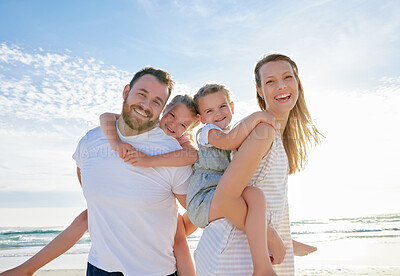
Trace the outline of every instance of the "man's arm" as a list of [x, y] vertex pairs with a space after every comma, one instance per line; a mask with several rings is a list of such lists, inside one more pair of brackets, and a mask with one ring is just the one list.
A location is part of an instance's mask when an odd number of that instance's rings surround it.
[[81, 171], [79, 167], [77, 167], [77, 175], [79, 182], [82, 188], [81, 175]]
[[[197, 228], [189, 219], [186, 211], [182, 216], [185, 229], [186, 236], [188, 236], [194, 232]], [[181, 205], [185, 208], [186, 208], [186, 194], [174, 194], [175, 196], [178, 200]]]

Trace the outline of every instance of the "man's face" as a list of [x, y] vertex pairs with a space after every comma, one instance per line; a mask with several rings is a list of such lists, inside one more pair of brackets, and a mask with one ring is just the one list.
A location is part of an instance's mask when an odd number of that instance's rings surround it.
[[122, 113], [122, 117], [125, 123], [132, 129], [141, 133], [150, 130], [158, 121], [159, 116], [168, 98], [168, 90], [166, 85], [161, 83], [157, 78], [152, 75], [147, 74], [138, 79], [131, 89], [129, 91], [129, 85], [126, 86], [123, 93], [124, 100]]

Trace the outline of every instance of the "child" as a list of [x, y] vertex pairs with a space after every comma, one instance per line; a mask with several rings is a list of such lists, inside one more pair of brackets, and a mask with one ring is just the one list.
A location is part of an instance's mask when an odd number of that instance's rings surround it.
[[[154, 159], [150, 156], [135, 150], [130, 144], [122, 143], [117, 134], [115, 122], [119, 115], [107, 113], [100, 116], [101, 127], [109, 141], [113, 149], [119, 152], [121, 157], [129, 161], [134, 165], [149, 166], [154, 162], [155, 166], [183, 166], [193, 164], [197, 159], [197, 150], [190, 144], [190, 130], [199, 123], [196, 117], [197, 113], [197, 109], [191, 97], [187, 95], [178, 95], [172, 99], [166, 107], [160, 122], [160, 126], [166, 134], [177, 139], [183, 149], [175, 152], [161, 155]], [[1, 273], [2, 276], [26, 276], [31, 275], [39, 269], [71, 248], [83, 235], [88, 230], [87, 219], [87, 211], [85, 210], [73, 221], [71, 225], [67, 228], [45, 247], [40, 251], [18, 267]], [[195, 275], [194, 267], [187, 243], [186, 237], [197, 229], [189, 221], [186, 214], [182, 216], [178, 214], [177, 225], [177, 229], [174, 241], [174, 253], [176, 260], [178, 273], [181, 275]]]
[[[243, 120], [230, 131], [230, 125], [234, 108], [229, 91], [223, 85], [215, 84], [208, 84], [201, 88], [193, 98], [198, 105], [199, 113], [198, 117], [205, 126], [200, 130], [198, 138], [199, 146], [199, 159], [194, 166], [194, 174], [189, 185], [187, 200], [187, 209], [189, 218], [196, 226], [204, 228], [212, 221], [222, 217], [215, 208], [212, 199], [217, 185], [230, 161], [231, 150], [238, 149], [250, 133], [259, 123], [266, 123], [271, 125], [276, 129], [274, 117], [267, 112], [256, 112]], [[276, 275], [273, 270], [269, 254], [267, 250], [267, 237], [266, 214], [265, 206], [264, 194], [257, 187], [247, 187], [243, 193], [235, 215], [226, 218], [239, 228], [245, 231], [249, 242], [255, 275]]]
[[107, 113], [100, 115], [100, 124], [103, 132], [109, 141], [111, 146], [114, 150], [119, 152], [121, 158], [135, 166], [152, 167], [169, 166], [173, 166], [177, 167], [181, 166], [190, 165], [196, 162], [198, 158], [196, 149], [191, 142], [191, 130], [199, 124], [199, 122], [196, 117], [198, 113], [197, 108], [191, 96], [187, 95], [176, 95], [166, 107], [160, 122], [160, 128], [168, 135], [178, 140], [179, 144], [184, 149], [160, 155], [148, 155], [135, 149], [132, 145], [121, 142], [117, 133], [115, 123], [120, 118], [119, 114]]

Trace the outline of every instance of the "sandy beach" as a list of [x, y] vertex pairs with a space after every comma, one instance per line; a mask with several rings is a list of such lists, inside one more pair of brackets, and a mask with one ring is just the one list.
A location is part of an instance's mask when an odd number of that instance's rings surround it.
[[76, 269], [72, 270], [40, 270], [33, 275], [37, 276], [80, 276], [85, 275], [86, 271], [85, 269]]
[[[346, 275], [387, 275], [389, 276], [400, 275], [400, 267], [358, 267], [336, 268], [328, 268], [330, 267], [323, 268], [319, 268], [306, 267], [302, 268], [296, 268], [296, 276], [325, 275], [339, 275], [337, 276]], [[74, 269], [72, 270], [41, 270], [34, 274], [36, 276], [85, 276], [85, 269]]]

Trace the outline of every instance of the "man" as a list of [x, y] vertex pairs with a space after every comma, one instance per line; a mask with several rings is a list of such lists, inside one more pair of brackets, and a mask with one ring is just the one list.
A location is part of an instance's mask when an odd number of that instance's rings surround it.
[[[182, 206], [186, 206], [186, 191], [192, 171], [190, 166], [182, 167], [161, 167], [149, 168], [132, 166], [121, 159], [117, 152], [113, 151], [101, 129], [98, 127], [89, 131], [81, 140], [73, 156], [77, 164], [77, 169], [87, 203], [89, 228], [92, 244], [89, 255], [87, 275], [161, 275], [174, 275], [176, 268], [173, 247], [177, 221], [176, 197]], [[148, 67], [135, 74], [130, 84], [125, 87], [123, 93], [124, 100], [122, 114], [117, 123], [117, 130], [121, 141], [132, 144], [136, 149], [151, 155], [164, 153], [180, 149], [179, 143], [173, 138], [166, 135], [158, 126], [158, 118], [171, 92], [172, 81], [168, 73], [162, 70]]]

